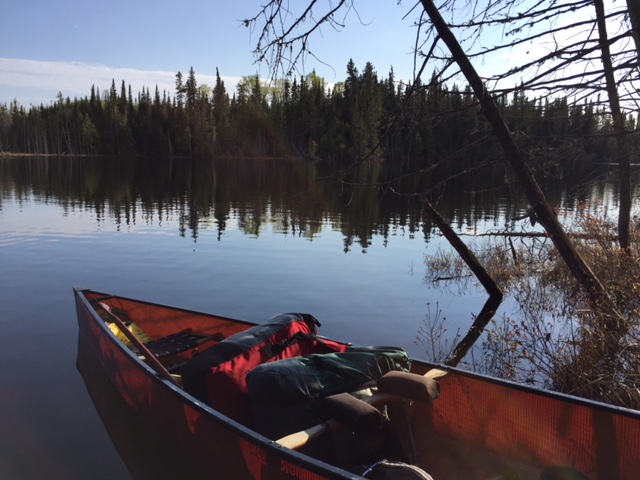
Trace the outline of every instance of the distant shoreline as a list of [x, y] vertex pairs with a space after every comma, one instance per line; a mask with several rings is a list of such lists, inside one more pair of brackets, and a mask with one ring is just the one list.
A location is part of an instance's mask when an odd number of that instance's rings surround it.
[[50, 153], [46, 154], [42, 153], [24, 153], [4, 152], [0, 152], [0, 157], [92, 157], [103, 156], [101, 155], [77, 154], [64, 154]]
[[[42, 153], [22, 153], [0, 152], [0, 158], [15, 157], [25, 158], [30, 157], [56, 157], [79, 158], [119, 157], [117, 155], [99, 154], [62, 154], [50, 153], [46, 154]], [[279, 160], [283, 159], [294, 160], [302, 160], [317, 161], [320, 159], [309, 159], [302, 156], [281, 157], [275, 156], [244, 156], [240, 155], [236, 156], [232, 155], [221, 155], [217, 156], [212, 156], [211, 159], [231, 159], [238, 158], [258, 160]], [[161, 158], [186, 159], [190, 158], [186, 156], [175, 155], [173, 156], [161, 156]], [[134, 153], [134, 154], [124, 156], [125, 158], [134, 157], [146, 157]]]

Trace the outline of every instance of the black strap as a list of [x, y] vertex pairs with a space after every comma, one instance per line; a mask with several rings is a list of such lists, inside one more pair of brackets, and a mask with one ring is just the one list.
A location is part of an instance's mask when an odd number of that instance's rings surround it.
[[324, 345], [326, 343], [316, 335], [312, 333], [303, 333], [299, 332], [292, 337], [274, 344], [264, 344], [263, 349], [269, 359], [274, 357], [280, 354], [288, 348], [302, 341], [317, 342]]

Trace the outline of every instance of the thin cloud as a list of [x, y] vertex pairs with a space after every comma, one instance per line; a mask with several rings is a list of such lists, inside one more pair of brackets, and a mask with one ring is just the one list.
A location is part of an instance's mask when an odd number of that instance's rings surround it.
[[[0, 102], [10, 101], [16, 98], [19, 103], [26, 105], [31, 104], [48, 103], [54, 100], [60, 91], [64, 97], [81, 98], [88, 96], [93, 85], [101, 91], [110, 88], [113, 79], [119, 91], [123, 79], [128, 88], [129, 84], [134, 95], [146, 87], [153, 93], [157, 84], [160, 93], [164, 91], [172, 94], [175, 90], [175, 72], [137, 70], [128, 68], [115, 68], [102, 65], [95, 65], [73, 62], [55, 62], [18, 59], [0, 58]], [[199, 85], [206, 84], [213, 86], [215, 82], [215, 76], [200, 74], [196, 71], [196, 78]], [[240, 77], [222, 77], [228, 92], [232, 93]], [[186, 79], [190, 65], [181, 71]]]

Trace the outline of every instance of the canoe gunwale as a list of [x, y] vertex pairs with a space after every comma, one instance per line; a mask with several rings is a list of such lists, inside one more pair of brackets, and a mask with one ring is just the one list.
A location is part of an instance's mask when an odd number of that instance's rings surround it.
[[413, 360], [417, 364], [421, 364], [430, 368], [436, 368], [447, 372], [459, 377], [464, 377], [478, 380], [504, 388], [521, 391], [561, 401], [565, 403], [587, 407], [593, 410], [597, 410], [615, 414], [634, 419], [640, 419], [640, 411], [596, 401], [559, 392], [544, 389], [539, 387], [518, 383], [510, 380], [497, 378], [484, 374], [448, 366], [444, 364], [431, 364], [417, 360]]

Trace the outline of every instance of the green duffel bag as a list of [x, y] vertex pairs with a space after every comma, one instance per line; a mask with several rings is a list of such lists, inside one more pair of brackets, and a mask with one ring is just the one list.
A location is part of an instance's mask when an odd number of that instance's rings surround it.
[[352, 392], [375, 385], [376, 381], [385, 374], [393, 370], [410, 371], [411, 361], [404, 349], [393, 347], [352, 347], [344, 353], [314, 354], [287, 359], [261, 365], [253, 369], [247, 376], [247, 381], [253, 416], [255, 430], [271, 439], [277, 439], [290, 433], [308, 428], [325, 420], [321, 407], [320, 399], [340, 393]]

